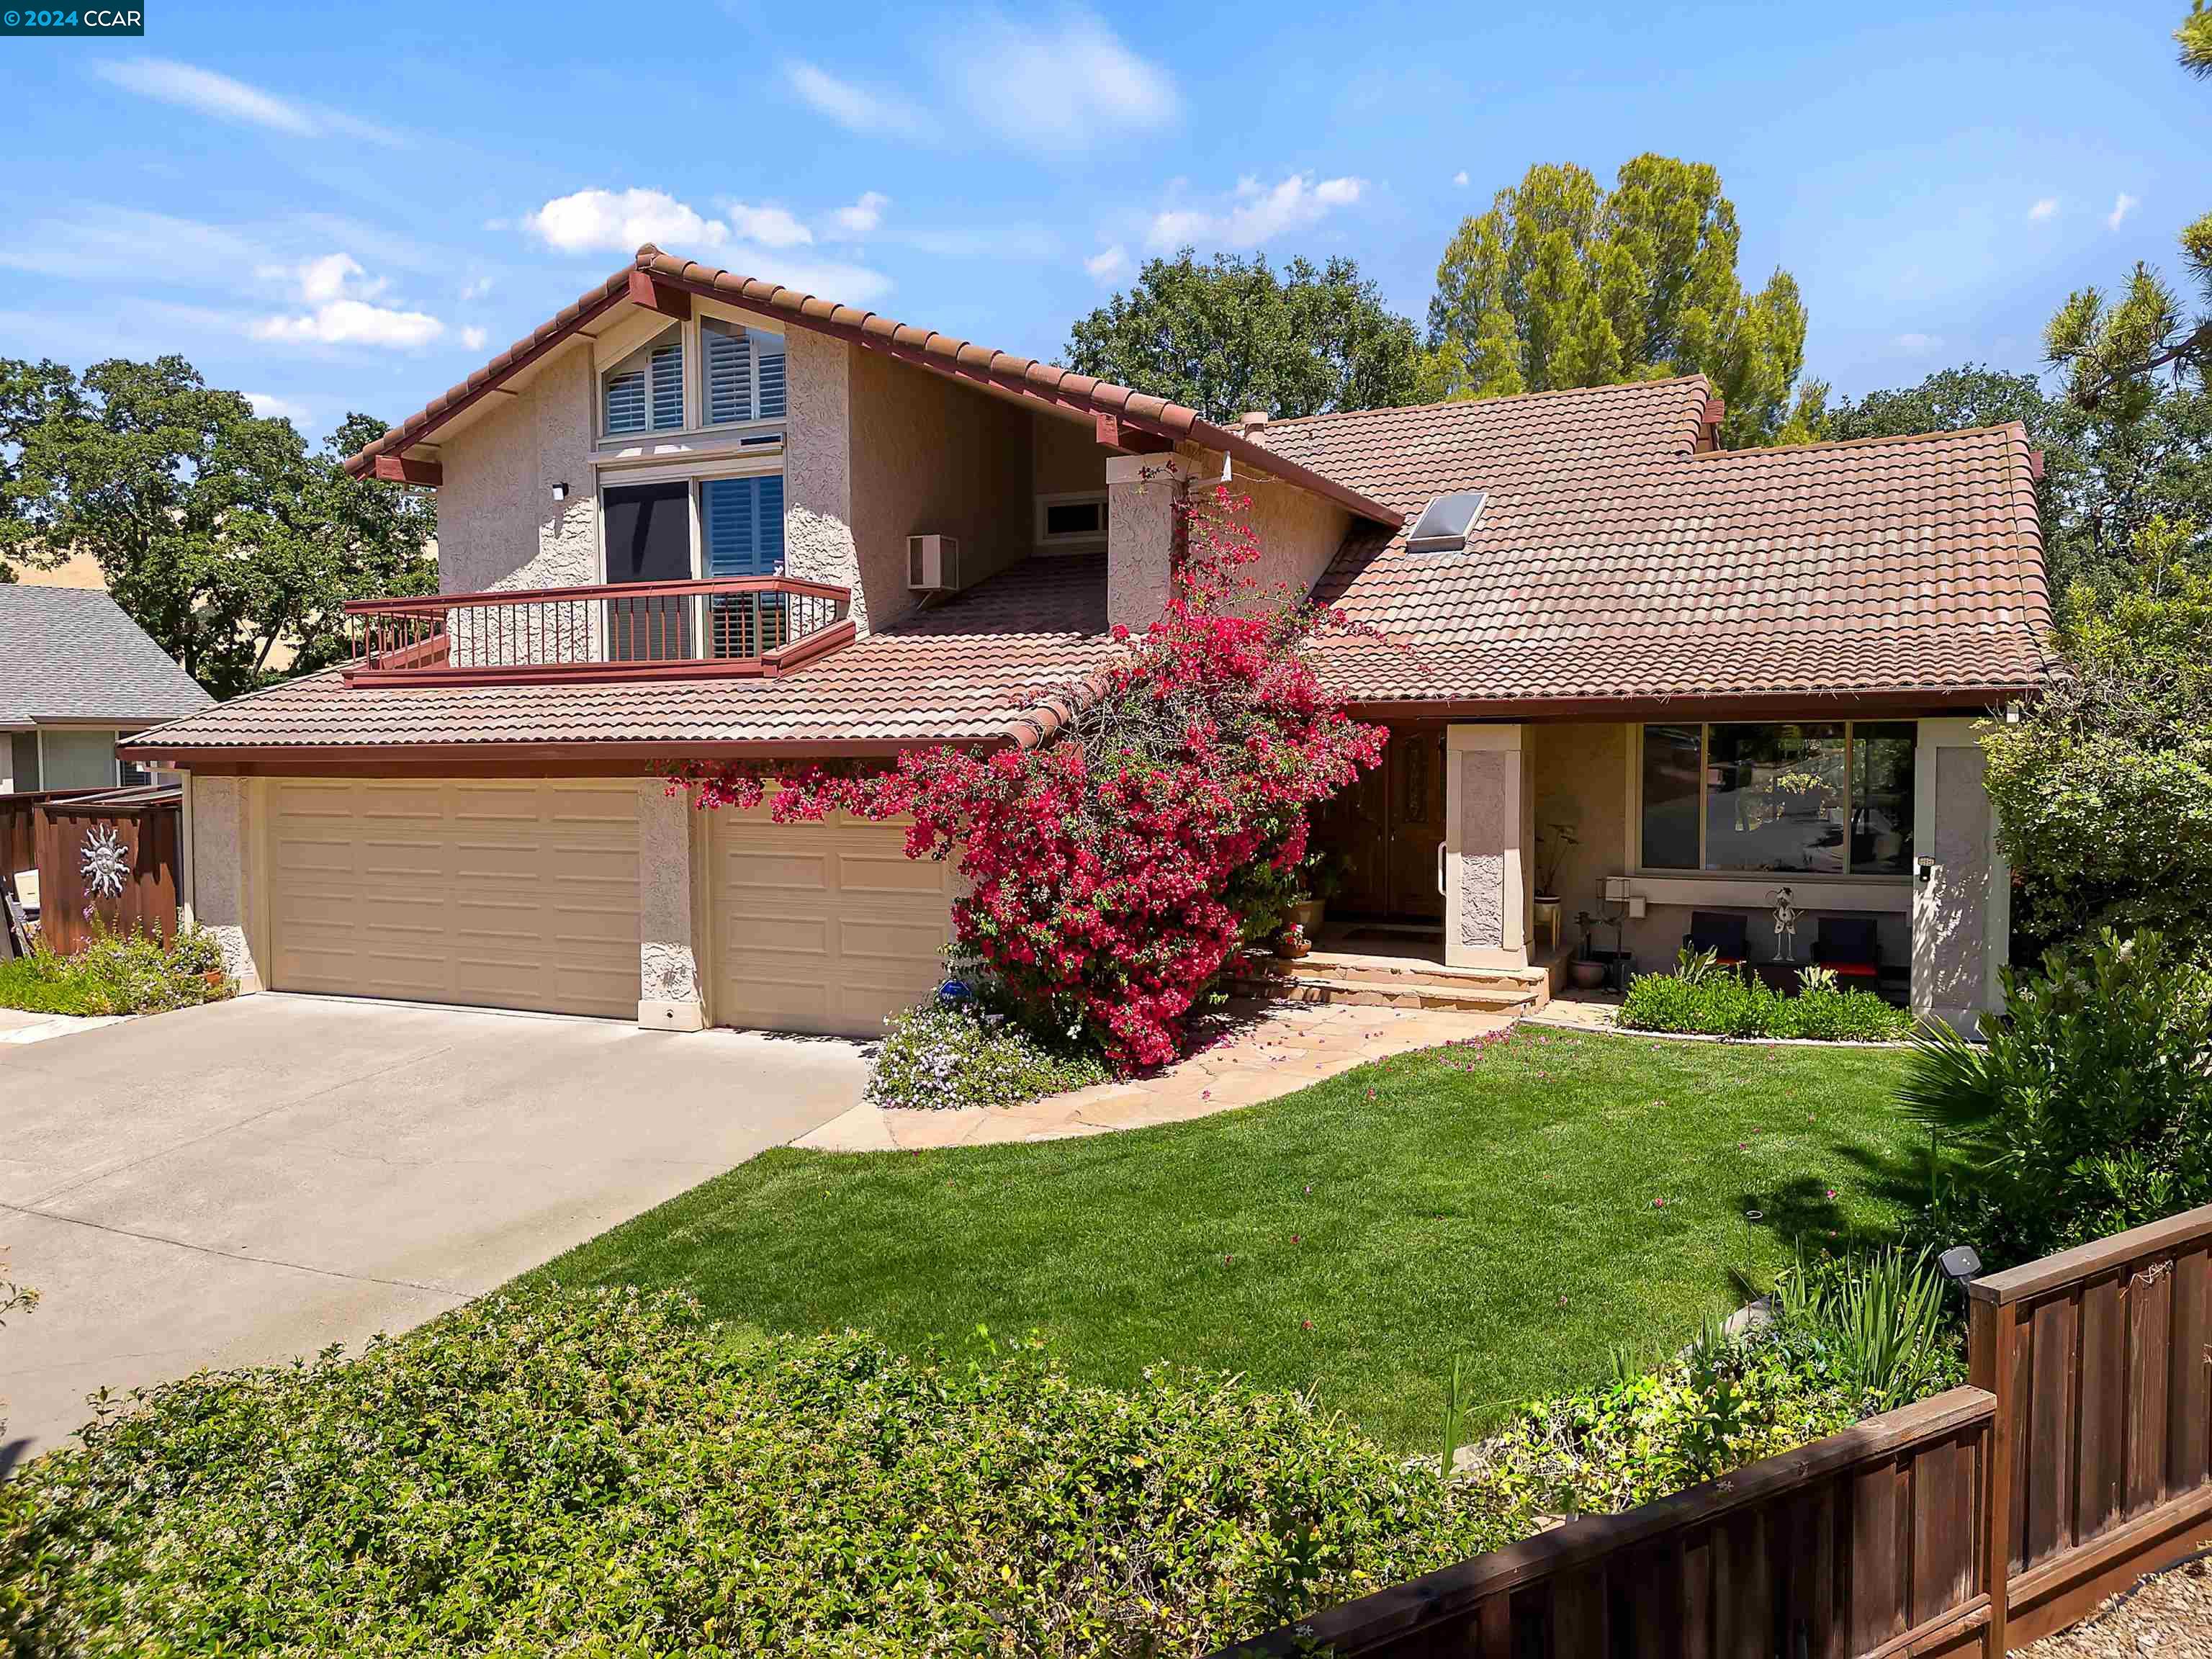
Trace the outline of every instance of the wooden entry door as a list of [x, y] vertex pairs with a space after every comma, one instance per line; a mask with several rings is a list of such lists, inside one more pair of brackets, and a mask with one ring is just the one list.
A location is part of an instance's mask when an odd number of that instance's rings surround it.
[[1393, 726], [1382, 765], [1329, 801], [1316, 821], [1320, 844], [1341, 854], [1346, 861], [1346, 879], [1331, 908], [1340, 914], [1401, 921], [1442, 923], [1444, 902], [1437, 884], [1437, 848], [1445, 836], [1444, 728], [1440, 726]]

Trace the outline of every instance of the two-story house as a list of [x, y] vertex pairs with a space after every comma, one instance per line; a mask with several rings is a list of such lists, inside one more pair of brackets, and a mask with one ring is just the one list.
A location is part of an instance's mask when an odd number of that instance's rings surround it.
[[910, 744], [1046, 743], [1125, 623], [1140, 630], [1165, 598], [1183, 493], [1224, 482], [1250, 499], [1269, 580], [1314, 588], [1380, 636], [1330, 642], [1322, 659], [1363, 714], [1392, 727], [1387, 764], [1330, 809], [1321, 829], [1351, 871], [1338, 912], [1449, 971], [1545, 984], [1564, 949], [1535, 890], [1539, 850], [1551, 849], [1560, 908], [1606, 915], [1640, 966], [1668, 962], [1695, 915], [1762, 918], [1785, 883], [1813, 930], [1828, 917], [1860, 923], [1925, 1011], [1965, 1020], [1990, 1000], [2007, 933], [2006, 887], [1970, 725], [2041, 683], [2048, 613], [2027, 441], [2020, 427], [1741, 453], [1716, 447], [1721, 409], [1701, 377], [1480, 402], [1220, 426], [1170, 402], [644, 247], [633, 262], [349, 462], [354, 472], [438, 489], [442, 593], [362, 606], [354, 661], [165, 726], [129, 748], [188, 774], [187, 895], [246, 986], [603, 1014], [676, 1030], [716, 1024], [862, 1034], [933, 983], [955, 873], [905, 859], [896, 827], [694, 811], [659, 779], [667, 763], [697, 757], [885, 757]]

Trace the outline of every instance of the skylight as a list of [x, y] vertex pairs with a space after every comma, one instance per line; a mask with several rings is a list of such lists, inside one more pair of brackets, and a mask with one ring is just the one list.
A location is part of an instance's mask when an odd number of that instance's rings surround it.
[[1486, 498], [1484, 491], [1472, 490], [1443, 495], [1432, 500], [1423, 511], [1407, 541], [1408, 550], [1416, 554], [1464, 551], [1467, 538], [1481, 514]]

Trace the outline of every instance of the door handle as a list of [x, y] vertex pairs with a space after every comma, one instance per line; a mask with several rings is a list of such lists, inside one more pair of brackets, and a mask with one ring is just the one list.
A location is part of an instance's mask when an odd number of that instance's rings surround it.
[[1436, 872], [1437, 890], [1440, 896], [1448, 896], [1445, 872], [1446, 842], [1441, 840], [1437, 843], [1436, 854]]

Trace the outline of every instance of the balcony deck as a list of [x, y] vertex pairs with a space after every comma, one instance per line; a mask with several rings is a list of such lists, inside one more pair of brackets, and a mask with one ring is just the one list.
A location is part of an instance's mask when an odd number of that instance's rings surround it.
[[849, 588], [774, 575], [459, 593], [348, 602], [346, 606], [353, 650], [343, 676], [348, 685], [441, 686], [736, 677], [774, 678], [849, 644], [855, 636]]

